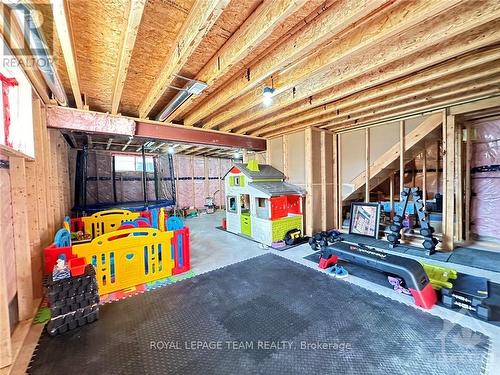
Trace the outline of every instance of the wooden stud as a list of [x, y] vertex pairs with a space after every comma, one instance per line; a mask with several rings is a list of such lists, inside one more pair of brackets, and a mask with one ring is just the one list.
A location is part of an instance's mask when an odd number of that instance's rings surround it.
[[[403, 119], [400, 123], [399, 130], [399, 167], [400, 171], [399, 176], [400, 182], [399, 186], [400, 188], [400, 192], [402, 192], [404, 188], [405, 163], [404, 159], [405, 149], [405, 122]], [[401, 202], [401, 195], [399, 195], [399, 199]]]
[[456, 129], [455, 116], [451, 115], [447, 115], [446, 111], [443, 111], [443, 244], [443, 249], [450, 251], [454, 249], [454, 243], [455, 227], [454, 223], [455, 205], [455, 182], [454, 184], [455, 161]]
[[390, 193], [389, 191], [390, 199], [390, 215], [391, 219], [393, 218], [394, 214], [394, 194], [395, 176], [394, 172], [391, 172], [390, 176], [389, 185]]
[[[6, 269], [5, 258], [4, 256], [0, 256], [0, 369], [10, 365], [12, 361], [12, 357], [11, 334], [10, 330], [9, 305]], [[8, 250], [3, 247], [5, 241], [0, 241], [0, 254], [6, 254]], [[0, 200], [0, 208], [3, 208], [4, 200]], [[6, 225], [6, 223], [0, 223], [2, 225]]]
[[75, 56], [75, 51], [70, 22], [67, 0], [52, 0], [53, 19], [57, 32], [58, 38], [60, 42], [63, 55], [76, 105], [78, 109], [82, 109], [83, 105], [80, 88], [78, 74], [77, 64]]
[[306, 227], [305, 231], [306, 235], [311, 236], [313, 233], [314, 228], [313, 209], [313, 163], [312, 152], [313, 154], [312, 145], [312, 128], [306, 128], [305, 131], [305, 171], [306, 193], [307, 191], [306, 200], [306, 207], [305, 209], [306, 215], [305, 219], [306, 223]]
[[16, 279], [19, 320], [25, 320], [31, 318], [33, 311], [33, 294], [31, 268], [31, 253], [29, 241], [29, 224], [27, 202], [26, 167], [24, 158], [9, 157], [10, 168], [11, 188], [11, 197], [13, 210], [14, 249], [16, 261]]
[[472, 135], [472, 128], [469, 122], [466, 126], [466, 146], [465, 169], [465, 240], [470, 241], [470, 229], [471, 195], [472, 191], [471, 188], [471, 171], [472, 149], [472, 143], [471, 139]]
[[424, 146], [424, 149], [422, 153], [422, 195], [424, 203], [424, 206], [427, 199], [427, 150]]
[[283, 172], [285, 176], [288, 176], [289, 171], [287, 170], [289, 169], [288, 162], [288, 137], [289, 136], [285, 135], [281, 138], [283, 138], [282, 148], [283, 166]]
[[370, 129], [366, 127], [365, 132], [365, 202], [370, 202]]
[[320, 167], [321, 189], [321, 195], [320, 199], [321, 203], [321, 227], [323, 231], [327, 231], [327, 218], [329, 202], [327, 202], [327, 183], [326, 179], [327, 169], [327, 159], [329, 155], [327, 157], [326, 150], [326, 139], [327, 133], [323, 131], [320, 134]]
[[332, 161], [333, 177], [333, 208], [332, 212], [333, 216], [333, 228], [339, 228], [338, 218], [338, 214], [339, 206], [338, 207], [339, 199], [338, 200], [339, 192], [339, 179], [338, 175], [339, 171], [338, 150], [338, 144], [339, 134], [333, 134], [333, 152], [332, 157], [333, 163]]
[[112, 108], [111, 112], [115, 115], [117, 114], [123, 90], [127, 76], [128, 70], [137, 35], [146, 3], [146, 0], [131, 0], [126, 17], [126, 24], [118, 54], [119, 57], [116, 70], [113, 87]]
[[312, 53], [338, 33], [345, 29], [350, 25], [361, 20], [386, 2], [384, 1], [342, 0], [336, 2], [319, 16], [308, 23], [299, 31], [275, 47], [273, 51], [262, 58], [257, 63], [250, 65], [251, 76], [249, 80], [242, 74], [225, 85], [201, 105], [193, 109], [184, 119], [184, 125], [194, 125], [242, 95], [247, 93], [273, 74]]
[[338, 210], [337, 214], [338, 216], [338, 228], [341, 230], [343, 226], [343, 190], [342, 167], [342, 142], [341, 134], [337, 134], [337, 157], [338, 163], [337, 176], [337, 186]]
[[[416, 128], [404, 137], [404, 156], [405, 163], [417, 156], [426, 141], [426, 138], [432, 137], [436, 137], [442, 123], [442, 117], [440, 113], [430, 115]], [[377, 180], [381, 181], [388, 178], [393, 169], [399, 169], [401, 172], [401, 146], [399, 142], [390, 148], [375, 161], [371, 166], [371, 179], [377, 178]], [[360, 194], [365, 183], [365, 175], [363, 171], [357, 177], [352, 180], [352, 184], [354, 184], [354, 190], [344, 199], [348, 199], [354, 195]]]
[[139, 117], [144, 118], [148, 115], [158, 101], [171, 83], [184, 66], [192, 54], [201, 42], [203, 38], [217, 20], [224, 9], [228, 4], [230, 0], [198, 0], [194, 4], [178, 35], [174, 45], [176, 48], [175, 52], [170, 54], [154, 82], [153, 86], [139, 107]]
[[462, 150], [462, 128], [461, 124], [457, 122], [456, 124], [455, 137], [455, 156], [454, 154], [455, 162], [455, 198], [456, 202], [455, 205], [456, 214], [455, 223], [455, 238], [458, 242], [463, 240], [463, 179]]

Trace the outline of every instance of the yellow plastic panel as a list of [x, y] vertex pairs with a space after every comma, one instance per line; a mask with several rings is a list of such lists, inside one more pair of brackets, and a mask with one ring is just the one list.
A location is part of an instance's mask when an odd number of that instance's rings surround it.
[[123, 289], [140, 284], [171, 276], [174, 262], [171, 258], [171, 240], [174, 233], [170, 231], [163, 232], [153, 228], [133, 228], [111, 232], [98, 237], [87, 243], [73, 246], [73, 253], [79, 257], [85, 257], [87, 263], [93, 264], [96, 269], [96, 274], [100, 295]]
[[103, 234], [116, 231], [123, 221], [133, 221], [140, 216], [140, 213], [127, 210], [112, 209], [114, 210], [107, 210], [98, 212], [90, 216], [82, 217], [82, 221], [84, 222], [85, 233], [90, 233], [94, 239], [95, 238]]

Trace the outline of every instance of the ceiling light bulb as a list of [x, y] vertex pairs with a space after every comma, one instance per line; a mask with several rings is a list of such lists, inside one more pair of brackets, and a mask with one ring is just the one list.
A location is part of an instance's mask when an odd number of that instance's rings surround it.
[[170, 154], [174, 154], [175, 150], [173, 146], [169, 146], [168, 149], [168, 153]]

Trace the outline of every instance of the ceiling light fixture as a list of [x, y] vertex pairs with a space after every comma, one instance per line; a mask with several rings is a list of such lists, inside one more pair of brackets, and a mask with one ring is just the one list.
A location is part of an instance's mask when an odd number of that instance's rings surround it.
[[202, 81], [188, 79], [188, 82], [162, 110], [155, 118], [158, 121], [164, 121], [168, 117], [176, 110], [187, 100], [193, 95], [199, 95], [209, 86], [204, 82], [200, 82]]
[[173, 146], [171, 145], [168, 147], [168, 151], [166, 151], [170, 154], [174, 154], [175, 152], [175, 150]]
[[272, 104], [274, 92], [275, 92], [275, 89], [271, 87], [264, 87], [263, 92], [263, 104], [266, 106], [268, 106]]

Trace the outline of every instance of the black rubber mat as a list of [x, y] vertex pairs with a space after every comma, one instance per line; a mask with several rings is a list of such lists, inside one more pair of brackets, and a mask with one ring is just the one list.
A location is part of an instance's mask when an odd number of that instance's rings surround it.
[[489, 338], [421, 311], [272, 254], [270, 253], [102, 307], [100, 320], [75, 332], [54, 338], [42, 337], [32, 362], [31, 373], [40, 374], [314, 374], [338, 373], [407, 374], [480, 374], [487, 357]]

